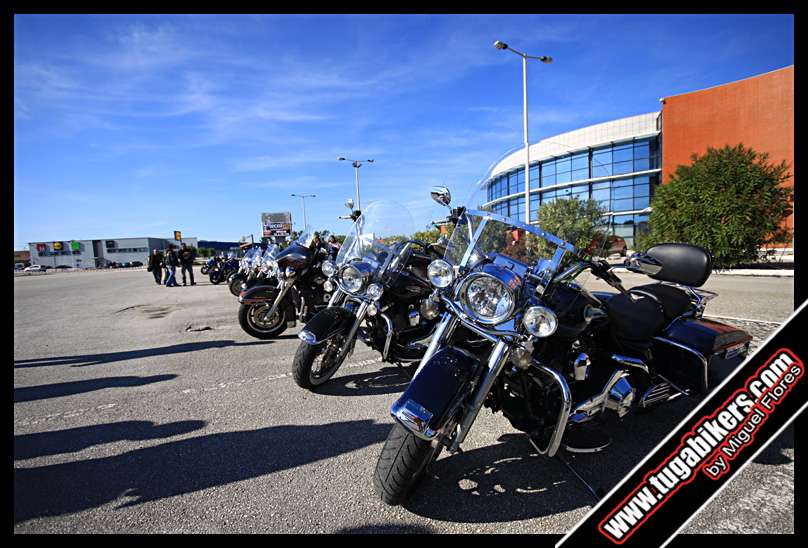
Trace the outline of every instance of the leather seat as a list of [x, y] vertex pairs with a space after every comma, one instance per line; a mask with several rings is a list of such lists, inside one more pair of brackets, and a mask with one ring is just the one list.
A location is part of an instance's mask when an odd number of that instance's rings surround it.
[[637, 286], [629, 290], [631, 293], [648, 296], [658, 302], [662, 309], [666, 325], [674, 319], [684, 313], [690, 308], [691, 304], [690, 296], [684, 291], [676, 287], [669, 285], [657, 283]]

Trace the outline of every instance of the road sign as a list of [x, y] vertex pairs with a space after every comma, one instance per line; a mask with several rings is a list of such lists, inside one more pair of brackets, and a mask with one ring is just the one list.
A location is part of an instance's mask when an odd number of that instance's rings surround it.
[[182, 238], [181, 231], [174, 231], [174, 239], [177, 241], [181, 241]]

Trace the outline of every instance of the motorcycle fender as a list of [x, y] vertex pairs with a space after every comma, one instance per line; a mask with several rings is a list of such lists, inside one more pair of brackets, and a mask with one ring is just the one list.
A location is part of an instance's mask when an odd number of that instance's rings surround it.
[[239, 302], [242, 304], [259, 304], [269, 301], [270, 303], [274, 301], [277, 295], [277, 287], [273, 286], [261, 285], [259, 286], [255, 286], [241, 292], [239, 296]]
[[431, 440], [438, 435], [452, 417], [458, 405], [471, 388], [470, 382], [480, 365], [479, 360], [470, 353], [454, 347], [447, 347], [435, 353], [412, 380], [406, 390], [391, 407], [391, 416], [420, 439]]
[[330, 307], [320, 311], [307, 322], [303, 330], [299, 333], [298, 337], [305, 342], [312, 345], [321, 343], [335, 335], [350, 328], [355, 320], [353, 312], [342, 307]]

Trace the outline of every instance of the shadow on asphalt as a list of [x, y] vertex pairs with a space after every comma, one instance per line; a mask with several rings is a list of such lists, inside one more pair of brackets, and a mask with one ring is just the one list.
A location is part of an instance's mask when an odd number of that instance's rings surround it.
[[137, 441], [166, 438], [188, 433], [202, 428], [207, 424], [203, 420], [190, 420], [168, 423], [159, 425], [149, 421], [125, 421], [106, 424], [101, 424], [67, 429], [14, 436], [14, 460], [20, 460], [60, 454], [77, 452], [92, 446], [105, 444], [124, 440]]
[[784, 430], [778, 437], [771, 441], [769, 445], [755, 458], [753, 462], [761, 464], [772, 465], [778, 465], [789, 464], [795, 460], [782, 452], [787, 449], [794, 449], [794, 423]]
[[386, 367], [376, 371], [332, 378], [328, 383], [316, 389], [317, 394], [337, 396], [356, 396], [379, 395], [399, 392], [403, 392], [410, 381], [410, 377], [398, 367]]
[[114, 387], [135, 387], [173, 379], [178, 376], [174, 374], [165, 374], [144, 377], [132, 376], [124, 376], [110, 377], [27, 387], [14, 388], [14, 403], [25, 402], [79, 394]]
[[129, 496], [129, 500], [120, 500], [117, 509], [254, 478], [344, 454], [383, 441], [389, 433], [390, 425], [369, 420], [357, 420], [318, 425], [286, 425], [250, 430], [204, 435], [139, 449], [112, 456], [36, 467], [14, 468], [14, 523], [37, 518], [73, 513], [94, 508]]
[[380, 523], [378, 524], [370, 524], [361, 526], [341, 528], [335, 531], [336, 534], [427, 534], [434, 533], [433, 529], [423, 525], [413, 524]]
[[238, 347], [269, 344], [273, 341], [238, 342], [231, 340], [214, 340], [212, 341], [204, 341], [184, 343], [155, 348], [97, 354], [38, 358], [15, 360], [14, 367], [18, 368], [41, 367], [45, 366], [68, 365], [75, 367], [80, 367], [148, 357], [159, 356], [203, 350], [213, 348]]

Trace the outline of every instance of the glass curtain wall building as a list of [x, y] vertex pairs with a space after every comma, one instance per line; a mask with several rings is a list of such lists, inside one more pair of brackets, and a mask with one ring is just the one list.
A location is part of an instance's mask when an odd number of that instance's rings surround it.
[[[636, 234], [647, 229], [649, 204], [655, 188], [660, 182], [661, 165], [659, 113], [650, 113], [596, 125], [548, 138], [530, 146], [530, 222], [536, 222], [540, 205], [559, 199], [574, 197], [584, 200], [593, 199], [606, 211], [605, 218], [611, 233], [624, 238], [629, 249], [633, 248]], [[524, 221], [525, 213], [524, 148], [501, 160], [494, 170], [495, 175], [488, 181], [486, 209]]]

